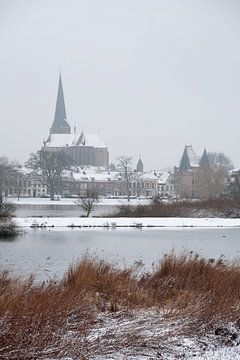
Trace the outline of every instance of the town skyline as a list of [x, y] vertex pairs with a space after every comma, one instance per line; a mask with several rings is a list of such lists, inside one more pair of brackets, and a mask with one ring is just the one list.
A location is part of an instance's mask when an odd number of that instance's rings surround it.
[[[238, 41], [240, 27], [236, 15], [239, 5], [223, 1], [216, 14], [212, 5], [204, 1], [195, 6], [187, 1], [178, 7], [176, 0], [172, 3], [153, 1], [147, 6], [144, 1], [121, 2], [114, 7], [108, 0], [101, 6], [94, 2], [90, 5], [73, 1], [43, 2], [40, 7], [36, 1], [30, 1], [26, 12], [22, 2], [1, 2], [1, 15], [0, 40], [3, 46], [3, 55], [0, 60], [2, 72], [0, 88], [1, 134], [0, 153], [12, 159], [17, 159], [22, 163], [28, 159], [30, 152], [34, 152], [41, 148], [54, 116], [59, 68], [61, 64], [68, 120], [71, 125], [90, 133], [97, 133], [108, 145], [111, 161], [116, 162], [117, 157], [125, 154], [133, 157], [133, 165], [137, 163], [140, 153], [146, 169], [159, 169], [179, 164], [184, 145], [192, 144], [196, 152], [201, 154], [205, 147], [210, 151], [224, 152], [233, 162], [235, 167], [240, 167], [238, 144], [238, 136], [240, 124], [239, 92], [240, 74], [239, 66], [240, 48]], [[58, 17], [54, 18], [58, 3]]]

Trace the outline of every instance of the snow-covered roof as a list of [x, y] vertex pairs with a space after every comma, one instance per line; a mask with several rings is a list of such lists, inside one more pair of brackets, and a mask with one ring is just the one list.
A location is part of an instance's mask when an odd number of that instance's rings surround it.
[[106, 147], [106, 144], [100, 140], [100, 139], [99, 135], [95, 134], [84, 134], [85, 138], [85, 145], [87, 146], [102, 147]]
[[191, 167], [198, 167], [199, 165], [199, 160], [193, 149], [192, 145], [186, 145], [180, 162], [179, 170], [182, 171], [190, 170]]
[[158, 177], [156, 173], [154, 172], [146, 172], [148, 173], [143, 173], [140, 177], [141, 180], [158, 180]]
[[99, 135], [95, 134], [86, 134], [80, 133], [82, 134], [51, 134], [46, 144], [47, 147], [51, 147], [82, 146], [90, 146], [100, 148], [106, 148], [106, 144], [100, 140], [100, 139]]
[[49, 140], [46, 144], [47, 147], [62, 147], [71, 146], [75, 143], [74, 142], [75, 135], [71, 134], [51, 134], [49, 138]]
[[119, 172], [109, 172], [107, 171], [103, 172], [91, 171], [87, 172], [84, 170], [80, 172], [74, 172], [66, 171], [64, 175], [69, 178], [76, 181], [84, 181], [88, 182], [89, 181], [100, 182], [113, 181], [118, 179]]
[[171, 175], [169, 172], [164, 172], [160, 174], [159, 173], [159, 177], [158, 184], [166, 184], [167, 181]]

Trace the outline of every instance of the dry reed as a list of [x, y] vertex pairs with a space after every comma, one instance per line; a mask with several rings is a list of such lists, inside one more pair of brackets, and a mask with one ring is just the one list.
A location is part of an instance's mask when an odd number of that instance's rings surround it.
[[35, 282], [33, 276], [24, 281], [11, 278], [7, 272], [0, 273], [0, 359], [28, 359], [51, 356], [57, 358], [66, 355], [81, 359], [87, 351], [87, 336], [93, 325], [97, 320], [98, 313], [111, 311], [158, 308], [163, 310], [170, 316], [177, 313], [200, 322], [206, 328], [220, 320], [227, 321], [238, 321], [240, 298], [240, 266], [238, 262], [227, 264], [221, 259], [217, 261], [202, 259], [198, 256], [191, 253], [177, 256], [173, 253], [164, 257], [152, 274], [139, 274], [136, 268], [120, 269], [114, 265], [90, 256], [86, 256], [77, 264], [72, 265], [62, 280], [39, 284]]

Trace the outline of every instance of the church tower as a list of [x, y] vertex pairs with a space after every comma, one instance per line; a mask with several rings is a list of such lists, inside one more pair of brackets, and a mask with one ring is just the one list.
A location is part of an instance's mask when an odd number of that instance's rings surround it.
[[56, 105], [55, 112], [54, 120], [50, 130], [50, 134], [70, 134], [71, 132], [71, 128], [67, 121], [66, 111], [64, 97], [63, 88], [62, 83], [61, 74], [60, 72], [59, 78], [58, 89]]

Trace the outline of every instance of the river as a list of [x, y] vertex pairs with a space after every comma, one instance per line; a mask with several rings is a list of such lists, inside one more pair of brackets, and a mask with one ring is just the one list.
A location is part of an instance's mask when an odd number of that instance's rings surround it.
[[181, 253], [185, 251], [192, 251], [197, 253], [206, 258], [218, 258], [223, 254], [229, 261], [239, 256], [240, 246], [240, 229], [229, 228], [227, 229], [196, 229], [148, 229], [144, 230], [132, 229], [87, 230], [71, 229], [60, 230], [52, 229], [30, 229], [20, 236], [15, 239], [10, 241], [2, 239], [0, 242], [0, 269], [7, 269], [16, 275], [24, 278], [34, 273], [37, 279], [45, 279], [49, 277], [61, 277], [67, 269], [70, 263], [76, 261], [87, 252], [104, 259], [118, 263], [119, 266], [125, 266], [130, 265], [137, 261], [143, 261], [145, 270], [151, 270], [153, 264], [156, 264], [165, 254], [175, 250], [176, 253]]

